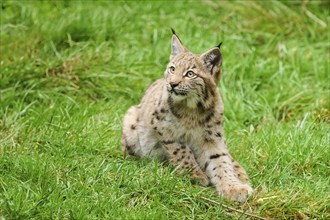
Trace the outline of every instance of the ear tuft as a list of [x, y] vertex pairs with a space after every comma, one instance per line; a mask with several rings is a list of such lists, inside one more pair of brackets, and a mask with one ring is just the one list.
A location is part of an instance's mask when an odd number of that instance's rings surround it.
[[175, 30], [171, 27], [172, 34], [175, 35], [176, 35], [176, 34]]
[[222, 42], [220, 42], [219, 45], [215, 46], [220, 49], [220, 48], [222, 44]]

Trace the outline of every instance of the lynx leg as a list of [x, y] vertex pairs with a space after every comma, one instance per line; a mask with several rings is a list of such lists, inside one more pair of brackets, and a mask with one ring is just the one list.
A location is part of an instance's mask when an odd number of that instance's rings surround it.
[[195, 159], [194, 155], [189, 147], [185, 145], [170, 141], [164, 141], [163, 143], [165, 148], [167, 152], [170, 163], [177, 167], [178, 167], [180, 173], [182, 173], [186, 171], [190, 171], [190, 176], [198, 181], [200, 185], [206, 186], [209, 185], [209, 179], [206, 175], [201, 169]]
[[121, 141], [122, 147], [122, 151], [124, 155], [125, 156], [129, 155], [134, 156], [140, 156], [140, 146], [139, 141], [138, 130], [139, 114], [137, 106], [132, 106], [127, 112], [124, 118], [123, 123], [123, 128], [122, 132], [123, 132]]
[[249, 181], [249, 178], [245, 170], [244, 169], [237, 161], [233, 160], [232, 161], [235, 173], [237, 174], [237, 176], [242, 183], [247, 183], [248, 185]]
[[[236, 171], [241, 171], [244, 169], [240, 166], [236, 167], [224, 143], [217, 146], [205, 146], [205, 147], [207, 153], [200, 157], [200, 164], [205, 164], [205, 173], [209, 176], [210, 180], [217, 190], [218, 194], [223, 196], [227, 199], [234, 201], [242, 202], [246, 201], [249, 195], [252, 194], [253, 190], [250, 185], [240, 180]], [[244, 170], [245, 176], [246, 174]]]

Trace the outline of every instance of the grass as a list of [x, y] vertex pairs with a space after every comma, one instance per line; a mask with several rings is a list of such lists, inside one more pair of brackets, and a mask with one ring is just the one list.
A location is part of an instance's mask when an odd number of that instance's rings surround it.
[[[227, 1], [138, 2], [22, 1], [6, 1], [1, 1], [0, 60], [0, 218], [9, 219], [254, 219], [254, 217], [229, 210], [226, 206], [269, 219], [329, 219], [330, 166], [329, 127], [330, 122], [329, 53], [329, 2], [325, 1]], [[205, 188], [192, 184], [188, 177], [178, 175], [172, 167], [161, 165], [158, 161], [123, 159], [120, 148], [121, 124], [124, 113], [130, 106], [139, 102], [146, 87], [162, 75], [170, 53], [170, 26], [174, 28], [186, 46], [195, 53], [201, 53], [223, 41], [222, 51], [224, 56], [223, 77], [219, 87], [225, 103], [225, 129], [228, 144], [233, 155], [245, 167], [257, 192], [246, 204], [231, 203], [216, 196], [213, 187]]]

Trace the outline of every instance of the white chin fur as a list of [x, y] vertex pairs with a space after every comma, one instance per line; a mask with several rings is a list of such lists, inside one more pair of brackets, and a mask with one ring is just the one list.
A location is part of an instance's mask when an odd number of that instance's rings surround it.
[[197, 97], [191, 95], [185, 96], [179, 95], [175, 95], [174, 93], [171, 95], [174, 102], [182, 102], [182, 101], [186, 102], [187, 107], [190, 108], [196, 108], [197, 106], [198, 101]]
[[179, 95], [174, 94], [176, 93], [172, 93], [171, 96], [174, 102], [179, 102], [184, 100], [187, 99], [187, 96]]
[[190, 108], [196, 108], [197, 106], [198, 101], [197, 98], [193, 97], [189, 97], [187, 100], [187, 106]]

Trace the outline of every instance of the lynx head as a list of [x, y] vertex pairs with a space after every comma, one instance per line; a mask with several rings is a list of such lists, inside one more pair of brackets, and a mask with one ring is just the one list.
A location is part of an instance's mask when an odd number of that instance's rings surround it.
[[173, 35], [172, 38], [172, 49], [170, 57], [170, 61], [165, 72], [165, 76], [169, 95], [173, 102], [186, 102], [187, 106], [193, 108], [199, 105], [201, 105], [207, 108], [208, 103], [211, 103], [207, 100], [214, 94], [221, 75], [221, 64], [222, 58], [220, 50], [220, 45], [211, 49], [200, 55], [191, 53], [188, 49], [185, 48], [172, 28]]

